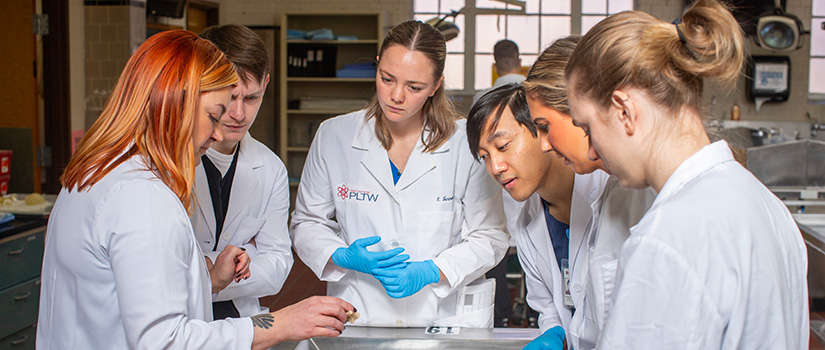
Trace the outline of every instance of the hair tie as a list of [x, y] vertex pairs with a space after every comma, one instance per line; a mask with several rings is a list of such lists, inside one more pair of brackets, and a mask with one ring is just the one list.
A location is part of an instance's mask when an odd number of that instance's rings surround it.
[[671, 23], [675, 26], [679, 39], [683, 45], [686, 44], [686, 40], [683, 34], [683, 33], [679, 27], [679, 24], [681, 24], [681, 18], [674, 19]]

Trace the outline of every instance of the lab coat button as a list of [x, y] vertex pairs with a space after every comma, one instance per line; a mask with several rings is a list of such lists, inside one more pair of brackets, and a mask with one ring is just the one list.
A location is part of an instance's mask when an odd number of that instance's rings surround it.
[[399, 319], [400, 320], [396, 320], [396, 324], [397, 326], [401, 326], [403, 325], [403, 321]]
[[396, 248], [400, 246], [399, 242], [397, 240], [393, 240], [391, 243], [391, 247], [394, 248]]
[[574, 286], [574, 290], [577, 292], [581, 292], [582, 290], [582, 288], [580, 284], [575, 284]]

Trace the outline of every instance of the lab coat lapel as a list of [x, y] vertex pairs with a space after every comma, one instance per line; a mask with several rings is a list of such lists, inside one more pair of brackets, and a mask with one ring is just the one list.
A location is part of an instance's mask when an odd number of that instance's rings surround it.
[[[539, 196], [534, 194], [535, 198], [530, 198], [531, 204], [537, 206], [539, 210], [531, 210], [532, 217], [525, 229], [527, 237], [530, 242], [537, 251], [546, 253], [542, 254], [538, 257], [546, 262], [540, 266], [549, 266], [553, 267], [552, 273], [559, 270], [550, 236], [544, 216], [544, 209]], [[553, 258], [550, 259], [551, 254]]]
[[374, 118], [367, 121], [364, 121], [353, 139], [352, 147], [356, 149], [365, 151], [361, 159], [361, 163], [374, 178], [394, 200], [398, 200], [397, 192], [392, 175], [387, 152], [374, 135]]
[[[216, 230], [215, 225], [216, 225], [213, 206], [212, 207], [211, 196], [205, 172], [202, 163], [195, 170], [196, 183], [203, 184], [203, 186], [195, 186], [196, 199], [199, 205], [200, 215], [202, 215], [208, 228], [209, 240], [213, 241]], [[198, 215], [198, 213], [193, 213], [193, 215]]]
[[226, 218], [224, 222], [224, 229], [231, 226], [241, 213], [243, 208], [246, 207], [250, 197], [254, 194], [259, 184], [259, 177], [255, 175], [255, 169], [260, 168], [263, 164], [260, 155], [249, 145], [252, 141], [251, 136], [247, 133], [240, 143], [240, 147], [236, 169], [230, 193], [229, 205]]
[[[449, 151], [450, 145], [449, 141], [446, 142], [433, 152], [424, 152], [424, 147], [423, 142], [419, 139], [413, 151], [408, 160], [402, 175], [396, 186], [400, 192], [415, 182], [427, 173], [434, 170], [437, 166], [438, 162], [438, 156]], [[421, 138], [427, 139], [427, 132], [425, 131]]]

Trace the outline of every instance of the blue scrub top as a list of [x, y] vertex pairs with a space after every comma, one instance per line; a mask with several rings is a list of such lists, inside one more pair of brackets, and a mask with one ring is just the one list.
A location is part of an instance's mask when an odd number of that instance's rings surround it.
[[550, 234], [556, 259], [560, 270], [562, 266], [561, 259], [568, 259], [569, 255], [569, 225], [556, 220], [548, 211], [548, 203], [542, 199], [547, 228]]
[[397, 183], [401, 175], [401, 173], [396, 166], [392, 161], [392, 160], [388, 158], [390, 163], [392, 173], [393, 177], [394, 184], [398, 184]]

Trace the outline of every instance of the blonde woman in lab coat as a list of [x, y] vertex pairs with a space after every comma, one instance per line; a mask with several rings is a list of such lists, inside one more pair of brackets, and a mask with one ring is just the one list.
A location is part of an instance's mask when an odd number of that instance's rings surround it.
[[284, 340], [297, 340], [313, 336], [338, 336], [352, 305], [336, 298], [327, 297], [310, 299], [274, 313], [211, 322], [211, 295], [233, 282], [249, 276], [248, 257], [237, 247], [227, 246], [209, 267], [193, 235], [188, 213], [192, 203], [192, 190], [195, 164], [211, 143], [223, 139], [216, 123], [228, 107], [231, 88], [238, 80], [234, 67], [214, 45], [189, 31], [164, 31], [147, 39], [130, 58], [101, 115], [81, 141], [61, 179], [63, 186], [50, 216], [44, 255], [36, 344], [39, 349], [264, 349]]
[[629, 235], [630, 228], [637, 223], [654, 200], [656, 193], [650, 189], [635, 190], [622, 188], [617, 177], [608, 175], [602, 161], [598, 159], [592, 160], [588, 158], [588, 139], [583, 130], [573, 125], [567, 98], [567, 89], [564, 79], [564, 69], [580, 37], [570, 36], [556, 41], [542, 53], [532, 67], [524, 84], [532, 120], [541, 134], [542, 150], [553, 153], [575, 170], [573, 205], [571, 217], [580, 219], [571, 222], [570, 251], [570, 295], [575, 311], [566, 330], [569, 347], [583, 350], [594, 349], [606, 317], [607, 303], [612, 295], [618, 258], [622, 244]]
[[480, 278], [502, 258], [508, 246], [500, 189], [467, 149], [465, 124], [453, 110], [445, 94], [443, 80], [446, 46], [443, 36], [431, 26], [418, 21], [408, 21], [393, 27], [384, 39], [378, 59], [375, 97], [367, 109], [336, 117], [322, 123], [312, 143], [302, 175], [290, 228], [295, 250], [303, 261], [323, 280], [328, 282], [328, 294], [350, 300], [362, 316], [355, 325], [394, 327], [420, 327], [436, 325], [492, 327], [492, 285], [483, 293], [489, 301], [468, 306], [457, 303], [466, 285]]
[[787, 206], [734, 159], [725, 141], [710, 142], [701, 119], [703, 78], [713, 78], [732, 86], [741, 74], [746, 44], [738, 24], [727, 8], [714, 0], [697, 0], [674, 25], [641, 12], [625, 12], [608, 17], [590, 30], [576, 46], [565, 72], [573, 121], [591, 136], [590, 159], [601, 158], [607, 168], [620, 179], [622, 186], [630, 188], [652, 187], [657, 193], [654, 203], [631, 231], [620, 252], [613, 296], [606, 306], [607, 318], [597, 346], [603, 349], [808, 349], [809, 332], [806, 248]]

